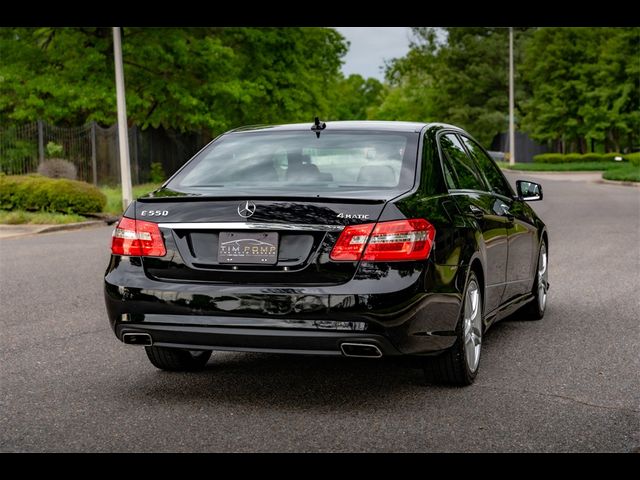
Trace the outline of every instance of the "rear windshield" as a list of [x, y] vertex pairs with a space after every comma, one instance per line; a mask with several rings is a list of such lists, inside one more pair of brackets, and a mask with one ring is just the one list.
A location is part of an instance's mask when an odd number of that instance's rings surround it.
[[289, 131], [285, 132], [247, 132], [224, 135], [208, 146], [186, 165], [166, 186], [172, 190], [198, 193], [223, 193], [220, 189], [229, 190], [276, 190], [280, 192], [316, 192], [383, 189], [390, 190], [409, 190], [413, 185], [416, 165], [418, 133], [361, 131], [355, 132], [335, 132], [323, 131], [319, 138], [311, 131]]

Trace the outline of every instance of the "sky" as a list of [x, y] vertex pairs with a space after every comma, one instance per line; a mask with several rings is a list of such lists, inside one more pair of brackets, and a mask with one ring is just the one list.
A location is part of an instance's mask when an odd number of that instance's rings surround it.
[[343, 73], [347, 76], [353, 73], [359, 74], [366, 78], [374, 77], [382, 81], [384, 77], [383, 69], [384, 60], [404, 56], [409, 50], [410, 27], [333, 27], [338, 31], [351, 43], [349, 50], [344, 58]]

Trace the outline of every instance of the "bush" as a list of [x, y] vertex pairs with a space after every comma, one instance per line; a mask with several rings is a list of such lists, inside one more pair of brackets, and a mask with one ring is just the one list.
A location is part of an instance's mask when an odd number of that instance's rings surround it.
[[556, 153], [544, 153], [546, 154], [541, 154], [533, 156], [534, 163], [552, 163], [550, 164], [559, 163], [564, 163], [564, 154]]
[[626, 156], [620, 153], [607, 153], [602, 155], [603, 159], [603, 161], [607, 161], [610, 162], [614, 161], [615, 157], [622, 157], [624, 161], [625, 158], [626, 160]]
[[45, 151], [46, 149], [46, 154], [48, 158], [53, 158], [61, 156], [63, 152], [63, 146], [56, 143], [52, 141], [49, 141], [46, 146]]
[[618, 168], [612, 169], [607, 171], [603, 173], [603, 178], [610, 180], [624, 181], [635, 182], [640, 182], [640, 166], [633, 164], [630, 162], [624, 164]]
[[563, 154], [557, 153], [547, 153], [545, 154], [540, 154], [533, 157], [534, 163], [560, 164], [580, 162], [613, 162], [615, 157], [621, 156], [624, 159], [628, 159], [629, 155], [623, 155], [619, 153], [609, 153], [605, 154], [593, 153], [580, 154], [576, 153]]
[[18, 210], [58, 212], [70, 214], [83, 214], [101, 212], [106, 204], [106, 197], [99, 189], [87, 183], [68, 179], [52, 179], [38, 175], [16, 176], [10, 176], [2, 175], [0, 179], [0, 210]]
[[39, 165], [37, 170], [40, 175], [51, 178], [64, 178], [72, 180], [77, 180], [77, 170], [74, 164], [66, 160], [55, 158], [53, 159], [45, 160]]
[[164, 170], [161, 163], [157, 162], [151, 162], [150, 179], [150, 183], [163, 183], [166, 177]]
[[625, 157], [629, 162], [631, 164], [635, 166], [640, 166], [640, 152], [635, 152], [637, 153], [633, 153], [624, 155]]

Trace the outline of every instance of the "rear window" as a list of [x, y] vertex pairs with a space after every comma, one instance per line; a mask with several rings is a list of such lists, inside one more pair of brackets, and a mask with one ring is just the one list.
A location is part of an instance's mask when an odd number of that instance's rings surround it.
[[395, 189], [408, 190], [413, 186], [416, 166], [418, 133], [361, 131], [355, 132], [337, 132], [323, 131], [319, 138], [311, 131], [289, 131], [285, 132], [244, 132], [225, 135], [208, 146], [168, 183], [167, 187], [174, 190], [203, 193], [240, 189], [274, 190], [288, 192], [311, 192], [383, 189]]

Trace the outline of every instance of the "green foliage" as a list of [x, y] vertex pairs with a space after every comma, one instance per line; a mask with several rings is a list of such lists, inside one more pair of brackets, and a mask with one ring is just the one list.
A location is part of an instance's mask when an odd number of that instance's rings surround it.
[[618, 153], [598, 154], [596, 153], [580, 154], [573, 153], [569, 154], [548, 153], [536, 155], [533, 158], [535, 164], [560, 164], [573, 163], [596, 162], [613, 162], [616, 157], [621, 157], [626, 161], [630, 155], [625, 155]]
[[353, 74], [348, 77], [340, 80], [332, 91], [332, 107], [326, 120], [366, 120], [368, 117], [368, 110], [377, 105], [381, 102], [384, 89], [383, 84], [374, 78], [364, 79], [361, 75]]
[[637, 153], [626, 154], [625, 157], [629, 162], [631, 165], [640, 166], [640, 152], [635, 152]]
[[155, 184], [162, 183], [166, 179], [166, 175], [162, 165], [160, 162], [152, 162], [150, 172], [150, 182]]
[[621, 164], [617, 162], [606, 162], [598, 161], [596, 162], [581, 162], [559, 163], [517, 163], [513, 166], [508, 164], [501, 165], [501, 168], [516, 170], [529, 171], [567, 172], [584, 171], [606, 171], [621, 168]]
[[[122, 205], [122, 192], [120, 187], [103, 186], [100, 189], [107, 199], [106, 207], [104, 209], [105, 212], [118, 215], [123, 212]], [[155, 183], [148, 183], [139, 185], [133, 186], [133, 198], [137, 198], [158, 189], [162, 183], [153, 184]]]
[[10, 211], [0, 210], [0, 224], [8, 224], [12, 225], [23, 224], [63, 224], [81, 222], [86, 220], [86, 218], [80, 215], [74, 214], [68, 214], [45, 212], [29, 212], [22, 210], [16, 210]]
[[[415, 39], [408, 55], [390, 63], [386, 73], [392, 87], [380, 108], [372, 112], [373, 118], [396, 120], [435, 121], [456, 124], [466, 129], [482, 143], [489, 144], [495, 135], [506, 130], [508, 119], [508, 29], [502, 28], [457, 27], [443, 29], [440, 34], [446, 34], [446, 43], [439, 40], [437, 29], [421, 27], [413, 29]], [[520, 45], [528, 33], [519, 29], [516, 33], [516, 45]], [[518, 90], [517, 97], [522, 95]]]
[[610, 180], [625, 181], [636, 182], [640, 182], [640, 167], [636, 164], [628, 164], [618, 168], [605, 171], [603, 174], [603, 178]]
[[606, 151], [619, 151], [624, 147], [634, 147], [640, 139], [640, 29], [636, 27], [624, 28], [567, 28], [547, 27], [537, 29], [524, 46], [523, 79], [529, 96], [522, 104], [524, 115], [522, 125], [535, 139], [542, 141], [554, 141], [559, 145], [564, 143], [564, 151], [586, 152], [591, 140], [604, 143]]
[[[19, 138], [16, 126], [12, 125], [4, 128], [0, 132], [0, 171], [10, 175], [22, 173], [25, 160], [37, 158], [37, 145], [32, 141]], [[0, 92], [2, 88], [2, 83], [0, 80]], [[0, 70], [3, 67], [0, 61]], [[0, 105], [2, 102], [2, 98], [0, 98]], [[2, 115], [0, 110], [0, 120]]]
[[[123, 31], [123, 58], [127, 91], [127, 108], [129, 121], [145, 128], [149, 126], [185, 131], [201, 131], [212, 136], [230, 128], [246, 124], [300, 121], [311, 121], [315, 115], [326, 117], [331, 107], [329, 97], [340, 77], [341, 58], [347, 51], [345, 39], [334, 29], [309, 27], [263, 28], [226, 27], [196, 28], [155, 28], [125, 27]], [[113, 124], [116, 120], [112, 34], [111, 27], [87, 28], [4, 28], [0, 30], [0, 123], [6, 124], [41, 119], [57, 125], [80, 125], [93, 120], [103, 125]]]
[[69, 214], [83, 214], [101, 212], [106, 203], [106, 197], [101, 191], [89, 183], [65, 179], [52, 179], [38, 175], [16, 176], [1, 175], [0, 180], [0, 210], [17, 210], [57, 212]]
[[46, 146], [45, 148], [46, 156], [50, 158], [54, 158], [55, 157], [57, 158], [62, 156], [63, 150], [63, 146], [52, 141], [49, 141]]

